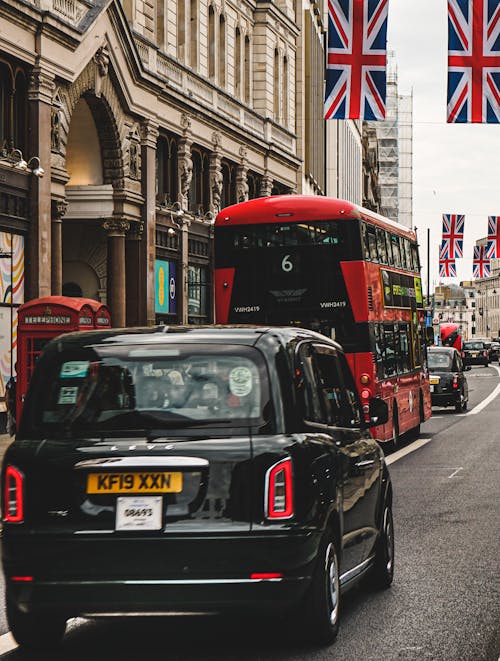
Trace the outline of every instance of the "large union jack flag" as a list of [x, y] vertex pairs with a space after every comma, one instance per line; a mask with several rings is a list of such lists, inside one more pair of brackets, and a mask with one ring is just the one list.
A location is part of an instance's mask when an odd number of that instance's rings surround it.
[[486, 256], [489, 259], [500, 258], [500, 227], [498, 221], [500, 216], [488, 216], [488, 243], [487, 247]]
[[439, 277], [455, 277], [457, 276], [455, 260], [453, 259], [439, 259]]
[[443, 221], [442, 238], [441, 251], [450, 259], [463, 258], [463, 252], [464, 222], [465, 217], [464, 215], [452, 214], [443, 214]]
[[485, 278], [490, 277], [490, 260], [486, 256], [486, 251], [484, 245], [474, 246], [473, 269], [473, 278]]
[[448, 0], [448, 98], [447, 119], [448, 123], [500, 123], [500, 0]]
[[328, 42], [325, 101], [325, 119], [354, 119], [381, 120], [385, 119], [386, 93], [386, 52], [388, 8], [389, 0], [328, 0]]

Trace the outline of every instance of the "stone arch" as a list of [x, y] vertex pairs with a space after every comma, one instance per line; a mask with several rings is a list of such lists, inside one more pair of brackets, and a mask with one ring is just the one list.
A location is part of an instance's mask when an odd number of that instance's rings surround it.
[[124, 112], [110, 76], [107, 74], [103, 76], [96, 61], [92, 58], [75, 82], [65, 90], [59, 88], [57, 92], [57, 101], [60, 106], [60, 152], [65, 160], [68, 137], [72, 116], [76, 106], [81, 97], [85, 99], [90, 109], [97, 127], [101, 148], [103, 167], [103, 183], [112, 184], [114, 188], [124, 188], [124, 155], [123, 146], [126, 139], [126, 129]]

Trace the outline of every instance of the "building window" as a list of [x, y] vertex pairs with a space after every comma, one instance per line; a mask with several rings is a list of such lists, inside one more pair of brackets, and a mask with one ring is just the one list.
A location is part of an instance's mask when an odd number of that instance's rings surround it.
[[198, 67], [198, 0], [191, 0], [190, 5], [190, 63], [192, 68], [195, 69]]
[[282, 105], [283, 109], [282, 116], [282, 122], [285, 127], [288, 123], [288, 58], [285, 56], [283, 59], [282, 85]]
[[218, 55], [219, 61], [219, 71], [218, 82], [220, 87], [225, 87], [226, 81], [226, 24], [224, 15], [221, 15], [219, 21], [219, 51]]
[[247, 104], [250, 104], [251, 96], [251, 73], [250, 44], [250, 40], [248, 36], [245, 36], [244, 47], [244, 99]]
[[215, 12], [214, 7], [210, 4], [208, 15], [208, 35], [209, 39], [208, 48], [208, 71], [209, 79], [213, 81], [215, 78], [215, 51], [216, 53], [215, 44]]
[[247, 172], [247, 182], [249, 189], [248, 193], [249, 199], [254, 199], [260, 196], [261, 180], [261, 176], [257, 174], [252, 172]]
[[178, 200], [178, 170], [177, 143], [176, 138], [160, 136], [157, 143], [156, 162], [156, 168], [157, 182], [156, 186], [157, 198], [157, 203], [169, 205]]
[[210, 208], [210, 194], [209, 171], [209, 157], [207, 152], [197, 148], [193, 148], [191, 154], [193, 165], [192, 178], [189, 193], [189, 209], [196, 215], [204, 215]]
[[13, 112], [13, 128], [14, 146], [25, 153], [27, 146], [27, 125], [26, 112], [28, 103], [27, 92], [27, 83], [24, 74], [20, 72], [16, 76], [15, 85]]
[[200, 324], [209, 322], [209, 274], [208, 267], [196, 265], [188, 265], [188, 323], [193, 324]]
[[223, 178], [223, 182], [221, 202], [222, 208], [237, 203], [236, 180], [236, 165], [223, 161], [222, 160], [221, 167]]
[[166, 42], [166, 18], [165, 14], [166, 6], [165, 7], [166, 0], [156, 0], [156, 38], [158, 47], [162, 50], [166, 50], [167, 43]]
[[242, 59], [241, 46], [242, 42], [241, 37], [241, 31], [237, 26], [235, 33], [235, 51], [234, 55], [235, 69], [235, 96], [239, 98], [241, 95], [241, 65]]
[[180, 0], [177, 4], [177, 54], [178, 58], [181, 62], [185, 62], [185, 55], [186, 33], [185, 25], [186, 19], [186, 0]]
[[280, 92], [279, 63], [279, 53], [277, 47], [274, 52], [274, 70], [273, 74], [274, 86], [274, 92], [273, 107], [274, 117], [275, 121], [279, 122], [280, 108], [279, 100]]

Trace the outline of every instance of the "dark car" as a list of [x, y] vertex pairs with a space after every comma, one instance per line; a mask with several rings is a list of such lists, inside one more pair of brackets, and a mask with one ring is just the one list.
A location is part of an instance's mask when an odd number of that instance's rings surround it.
[[490, 349], [490, 360], [491, 362], [495, 361], [499, 361], [500, 363], [500, 343], [495, 341], [492, 341]]
[[468, 386], [462, 359], [457, 349], [449, 347], [429, 347], [428, 352], [428, 364], [430, 375], [430, 385], [432, 405], [445, 407], [450, 406], [454, 406], [457, 412], [466, 411], [468, 404]]
[[490, 361], [488, 349], [484, 341], [480, 340], [465, 341], [462, 346], [462, 353], [461, 353], [463, 360], [465, 366], [472, 365], [482, 365], [486, 367], [488, 366]]
[[379, 588], [392, 583], [394, 564], [391, 482], [382, 450], [369, 433], [369, 425], [387, 422], [388, 410], [384, 400], [372, 398], [367, 423], [341, 346], [321, 335], [296, 328], [161, 328], [66, 334], [52, 341], [40, 357], [30, 385], [17, 437], [6, 453], [2, 472], [4, 501], [2, 551], [8, 623], [16, 641], [27, 647], [51, 647], [63, 637], [67, 619], [76, 616], [241, 611], [291, 613], [298, 628], [315, 641], [330, 644], [337, 633], [340, 594], [366, 575]]

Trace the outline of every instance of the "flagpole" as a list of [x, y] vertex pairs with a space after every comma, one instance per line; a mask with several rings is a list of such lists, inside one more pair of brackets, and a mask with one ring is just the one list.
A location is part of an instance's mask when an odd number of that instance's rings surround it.
[[430, 229], [428, 226], [427, 231], [427, 306], [431, 305], [430, 304]]

